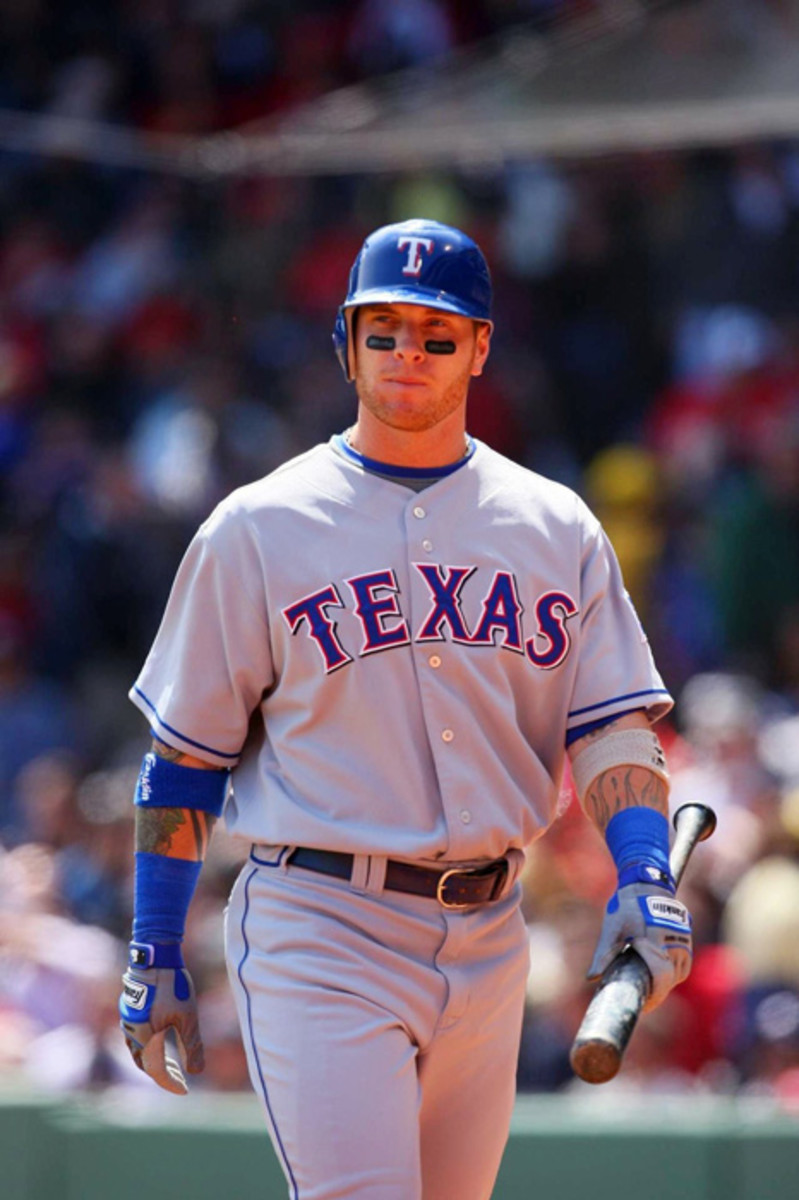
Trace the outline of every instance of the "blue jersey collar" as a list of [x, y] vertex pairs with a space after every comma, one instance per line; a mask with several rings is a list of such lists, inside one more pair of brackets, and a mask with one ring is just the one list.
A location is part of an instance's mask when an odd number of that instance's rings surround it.
[[360, 465], [367, 471], [400, 479], [434, 479], [443, 478], [462, 468], [474, 454], [476, 447], [472, 438], [466, 434], [467, 450], [464, 457], [453, 463], [437, 467], [405, 467], [379, 461], [362, 455], [349, 444], [343, 434], [336, 434], [333, 438], [335, 446], [347, 459]]

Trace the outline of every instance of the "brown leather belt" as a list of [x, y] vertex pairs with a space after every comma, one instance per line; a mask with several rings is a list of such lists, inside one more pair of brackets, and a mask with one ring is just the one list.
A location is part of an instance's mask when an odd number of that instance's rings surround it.
[[[504, 857], [477, 867], [436, 869], [388, 859], [384, 887], [387, 889], [437, 899], [444, 908], [459, 908], [486, 903], [497, 899], [502, 894], [508, 875], [508, 860]], [[345, 853], [310, 848], [296, 847], [288, 857], [285, 863], [328, 875], [351, 880], [355, 856]]]

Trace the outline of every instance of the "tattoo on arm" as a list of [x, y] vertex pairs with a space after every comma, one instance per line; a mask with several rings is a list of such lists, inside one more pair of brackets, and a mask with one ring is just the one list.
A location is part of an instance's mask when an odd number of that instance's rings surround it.
[[623, 766], [610, 769], [598, 775], [589, 788], [585, 797], [585, 808], [602, 834], [615, 814], [625, 808], [636, 806], [651, 807], [668, 817], [668, 788], [661, 778], [645, 768], [633, 766]]
[[[189, 807], [137, 807], [135, 822], [135, 850], [198, 862], [204, 860], [216, 818], [213, 814]], [[172, 763], [209, 770], [224, 770], [183, 752], [157, 738], [153, 738], [152, 747], [155, 754]]]
[[214, 771], [222, 771], [226, 768], [217, 766], [194, 756], [183, 752], [168, 744], [154, 738], [152, 742], [152, 749], [157, 756], [173, 763], [195, 768]]
[[160, 757], [175, 763], [181, 763], [187, 756], [181, 751], [157, 739], [153, 739], [152, 746], [154, 752]]
[[216, 819], [213, 815], [205, 811], [188, 808], [138, 808], [136, 812], [136, 850], [199, 862], [204, 861], [210, 838]]
[[582, 735], [579, 742], [593, 742], [602, 738], [612, 731], [617, 727], [627, 714], [621, 714], [620, 716], [608, 721], [596, 729], [590, 731]]

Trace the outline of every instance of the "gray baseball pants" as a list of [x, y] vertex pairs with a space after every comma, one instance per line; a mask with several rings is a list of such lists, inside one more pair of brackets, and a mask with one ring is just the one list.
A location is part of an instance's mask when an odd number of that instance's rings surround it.
[[288, 1181], [290, 1200], [489, 1200], [506, 1141], [515, 1092], [515, 1075], [528, 964], [528, 940], [520, 908], [518, 883], [502, 900], [477, 908], [446, 910], [434, 900], [380, 889], [381, 859], [357, 856], [353, 878], [360, 886], [300, 868], [269, 862], [274, 853], [256, 848], [234, 886], [225, 920], [227, 958], [253, 1085], [265, 1108], [270, 1136]]

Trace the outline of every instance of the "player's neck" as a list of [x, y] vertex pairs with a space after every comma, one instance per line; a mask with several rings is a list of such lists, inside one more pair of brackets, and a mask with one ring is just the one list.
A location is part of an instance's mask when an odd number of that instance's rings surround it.
[[427, 468], [446, 466], [459, 461], [469, 451], [462, 414], [457, 414], [457, 420], [445, 420], [432, 429], [423, 431], [409, 431], [394, 429], [373, 418], [369, 412], [361, 409], [357, 420], [347, 433], [347, 442], [360, 454], [375, 461], [396, 466]]

